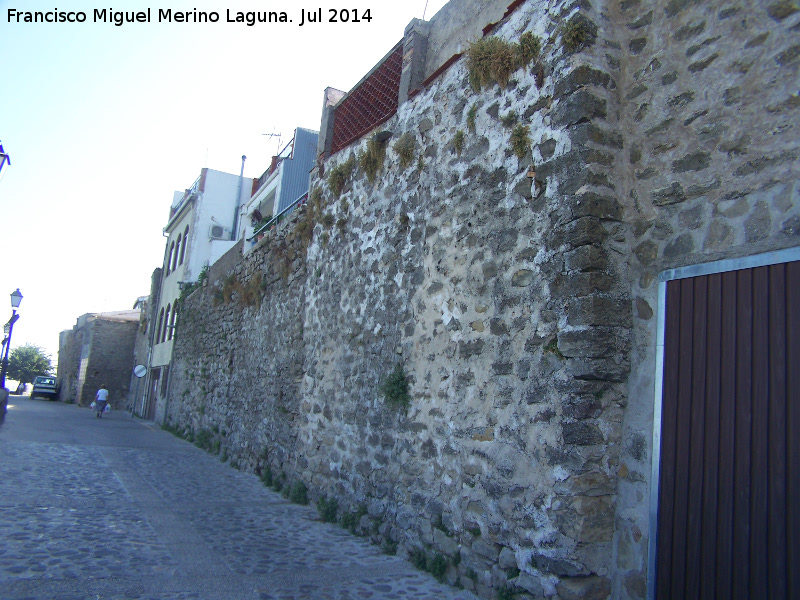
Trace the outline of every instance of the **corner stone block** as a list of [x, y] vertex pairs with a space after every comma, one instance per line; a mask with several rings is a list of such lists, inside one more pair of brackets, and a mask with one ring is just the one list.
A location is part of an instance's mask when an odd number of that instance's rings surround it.
[[568, 224], [555, 233], [557, 245], [565, 244], [572, 249], [582, 246], [593, 244], [602, 244], [608, 236], [608, 234], [597, 219], [593, 217], [582, 217]]
[[572, 202], [572, 213], [576, 218], [589, 216], [607, 220], [622, 221], [623, 211], [622, 205], [614, 197], [606, 196], [591, 191], [587, 191], [573, 197]]
[[561, 98], [553, 111], [552, 121], [555, 126], [559, 126], [568, 127], [584, 121], [592, 121], [596, 119], [601, 119], [605, 120], [607, 116], [607, 101], [582, 88], [569, 96]]
[[632, 306], [629, 300], [614, 299], [595, 296], [587, 296], [573, 299], [568, 308], [567, 324], [571, 326], [598, 326], [631, 328], [632, 324]]
[[630, 329], [620, 328], [594, 327], [592, 328], [563, 331], [558, 334], [558, 349], [565, 356], [571, 358], [601, 358], [627, 352], [630, 346]]
[[571, 128], [570, 134], [573, 145], [578, 144], [584, 144], [589, 142], [617, 149], [622, 149], [624, 145], [623, 136], [618, 132], [605, 130], [592, 123], [581, 123]]
[[566, 369], [567, 373], [575, 379], [589, 381], [606, 381], [615, 383], [624, 382], [627, 378], [630, 372], [630, 361], [626, 359], [619, 363], [610, 359], [602, 358], [585, 359], [579, 358], [571, 358], [567, 360]]
[[603, 497], [577, 497], [570, 506], [577, 516], [576, 529], [577, 536], [575, 540], [580, 543], [611, 542], [614, 532], [614, 515], [615, 509], [613, 503]]
[[614, 154], [593, 148], [583, 146], [553, 158], [537, 166], [536, 172], [538, 180], [543, 181], [549, 177], [553, 177], [558, 180], [558, 190], [564, 194], [574, 194], [585, 185], [593, 183], [597, 176], [593, 171], [587, 169], [587, 165], [597, 165], [601, 167], [608, 167], [614, 165]]
[[609, 263], [606, 251], [598, 247], [589, 245], [590, 246], [582, 246], [572, 251], [565, 253], [564, 257], [566, 269], [574, 271], [601, 271], [606, 269]]
[[611, 76], [607, 73], [588, 65], [581, 65], [571, 71], [565, 76], [555, 83], [554, 90], [554, 95], [556, 98], [568, 95], [588, 85], [598, 86], [607, 89], [616, 89], [616, 84]]
[[602, 272], [573, 272], [562, 275], [560, 273], [555, 279], [551, 287], [552, 292], [559, 297], [566, 298], [571, 298], [594, 295], [598, 293], [609, 292], [612, 288], [615, 282], [614, 278]]

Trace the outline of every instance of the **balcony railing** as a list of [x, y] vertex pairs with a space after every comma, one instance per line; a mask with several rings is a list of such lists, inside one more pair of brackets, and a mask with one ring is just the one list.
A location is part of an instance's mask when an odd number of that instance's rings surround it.
[[252, 236], [247, 239], [249, 241], [255, 240], [260, 234], [270, 230], [270, 229], [281, 221], [283, 217], [297, 206], [302, 204], [308, 199], [308, 193], [306, 192], [296, 200], [289, 205], [277, 215], [275, 216], [266, 223], [255, 230]]

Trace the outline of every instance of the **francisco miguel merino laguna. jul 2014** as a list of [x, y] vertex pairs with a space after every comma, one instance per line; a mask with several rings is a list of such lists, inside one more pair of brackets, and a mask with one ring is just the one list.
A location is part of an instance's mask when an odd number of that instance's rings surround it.
[[[88, 18], [87, 13], [80, 11], [61, 11], [56, 8], [52, 11], [25, 11], [9, 8], [7, 12], [7, 22], [12, 23], [85, 23]], [[115, 11], [111, 9], [94, 9], [92, 13], [92, 22], [113, 23], [116, 27], [128, 23], [152, 23], [153, 9], [148, 8], [142, 11]], [[238, 12], [227, 9], [224, 22], [245, 24], [250, 27], [258, 23], [289, 23], [293, 22], [285, 11]], [[215, 11], [174, 11], [170, 9], [158, 9], [156, 14], [158, 22], [193, 23], [220, 23], [220, 14]], [[371, 22], [370, 8], [362, 11], [342, 9], [328, 9], [327, 22], [334, 23], [349, 23]], [[310, 23], [323, 23], [323, 8], [313, 10], [301, 9], [300, 26]]]
[[[56, 8], [52, 11], [42, 12], [21, 11], [11, 8], [6, 11], [8, 23], [16, 22], [33, 23], [85, 23], [88, 18], [87, 13], [60, 11]], [[116, 27], [128, 23], [152, 23], [153, 9], [148, 8], [142, 11], [115, 11], [111, 9], [94, 9], [92, 13], [92, 22], [113, 23]], [[215, 11], [175, 11], [171, 9], [158, 9], [156, 14], [158, 22], [181, 23], [216, 23], [220, 21], [220, 14]], [[229, 8], [226, 12], [226, 23], [245, 23], [249, 26], [259, 23], [282, 23], [291, 22], [286, 12], [279, 11], [245, 12], [232, 12]]]

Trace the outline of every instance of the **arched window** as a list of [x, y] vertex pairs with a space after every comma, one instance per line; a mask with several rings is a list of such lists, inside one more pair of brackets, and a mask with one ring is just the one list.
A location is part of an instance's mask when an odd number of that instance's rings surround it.
[[180, 253], [179, 264], [183, 264], [186, 250], [187, 241], [189, 230], [189, 226], [187, 225], [184, 231], [183, 238], [183, 245], [181, 246]]
[[179, 256], [182, 244], [182, 234], [179, 234], [177, 240], [174, 259], [174, 262], [173, 271], [178, 264], [178, 257]]
[[170, 247], [168, 257], [166, 264], [166, 271], [165, 275], [169, 275], [171, 271], [171, 265], [173, 260], [173, 256], [175, 248], [175, 245], [173, 241], [170, 245]]
[[165, 326], [162, 335], [161, 342], [165, 342], [167, 337], [168, 325], [170, 319], [171, 305], [168, 304], [166, 309], [164, 322]]
[[168, 340], [172, 340], [174, 331], [177, 314], [177, 305], [175, 306], [171, 314], [168, 335]]
[[164, 310], [162, 307], [159, 314], [158, 325], [156, 331], [155, 342], [157, 345], [160, 341], [160, 338], [163, 326], [164, 314]]
[[177, 266], [178, 258], [181, 242], [181, 234], [179, 234], [177, 241], [177, 245], [175, 249], [175, 252], [172, 258], [172, 265], [171, 270], [174, 272]]

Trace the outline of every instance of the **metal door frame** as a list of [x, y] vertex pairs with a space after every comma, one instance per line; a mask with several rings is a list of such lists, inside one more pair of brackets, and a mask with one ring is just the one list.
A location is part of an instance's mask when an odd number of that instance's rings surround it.
[[663, 379], [666, 318], [666, 302], [667, 282], [674, 280], [793, 262], [800, 261], [800, 246], [762, 254], [693, 265], [663, 271], [659, 274], [657, 336], [656, 341], [655, 380], [650, 495], [647, 588], [647, 600], [655, 600], [655, 581], [658, 522], [658, 502], [659, 494], [663, 397]]

